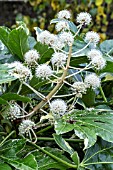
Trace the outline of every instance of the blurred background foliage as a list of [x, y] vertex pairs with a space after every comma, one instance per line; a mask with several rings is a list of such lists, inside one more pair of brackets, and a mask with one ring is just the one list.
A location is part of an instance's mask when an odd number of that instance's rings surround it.
[[[101, 37], [101, 40], [104, 40], [109, 38], [113, 38], [113, 30], [112, 32], [113, 24], [113, 0], [26, 0], [23, 2], [16, 2], [15, 4], [21, 3], [21, 7], [18, 6], [11, 10], [14, 11], [16, 10], [15, 15], [15, 20], [18, 21], [24, 21], [32, 33], [34, 31], [33, 27], [37, 26], [41, 28], [42, 29], [47, 29], [52, 32], [54, 32], [54, 27], [53, 23], [51, 26], [49, 23], [50, 20], [54, 18], [57, 12], [64, 9], [68, 9], [73, 15], [72, 17], [72, 21], [76, 24], [76, 17], [78, 13], [85, 11], [89, 12], [92, 16], [93, 20], [92, 24], [87, 28], [86, 26], [83, 30], [85, 32], [86, 32], [90, 29], [99, 33]], [[13, 23], [13, 27], [17, 26], [14, 24], [15, 22]], [[14, 4], [14, 2], [11, 3]]]

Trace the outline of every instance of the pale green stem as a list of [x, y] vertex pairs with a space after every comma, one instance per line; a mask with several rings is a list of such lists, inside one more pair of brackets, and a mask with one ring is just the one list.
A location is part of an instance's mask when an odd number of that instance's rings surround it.
[[46, 98], [45, 97], [45, 96], [36, 90], [28, 84], [25, 82], [22, 83], [34, 92], [34, 93], [42, 99]]
[[[54, 138], [46, 137], [38, 137], [37, 140], [48, 141], [54, 141]], [[68, 139], [64, 138], [65, 141], [70, 142], [74, 142], [72, 143], [76, 142], [74, 143], [78, 142], [76, 143], [80, 142], [84, 142], [83, 141], [82, 139]]]
[[17, 94], [19, 94], [22, 88], [23, 83], [21, 81], [20, 84]]
[[13, 131], [7, 136], [6, 137], [0, 144], [0, 148], [2, 146], [7, 139], [15, 133], [15, 131]]
[[60, 95], [53, 96], [53, 98], [58, 98], [71, 96], [76, 95], [76, 93], [72, 93], [72, 94]]
[[77, 169], [78, 166], [73, 164], [67, 163], [69, 162], [62, 160], [64, 159], [59, 159], [61, 158], [57, 157], [51, 153], [37, 145], [32, 143], [28, 141], [29, 143], [35, 147], [40, 150], [44, 153], [52, 158], [57, 161], [63, 164], [68, 167], [75, 169]]
[[102, 88], [102, 86], [99, 87], [99, 88], [102, 96], [104, 100], [104, 102], [107, 102], [107, 100], [105, 96], [104, 92]]

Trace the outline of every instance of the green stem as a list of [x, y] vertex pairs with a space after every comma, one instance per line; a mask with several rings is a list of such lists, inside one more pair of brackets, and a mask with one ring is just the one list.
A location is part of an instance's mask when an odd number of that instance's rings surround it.
[[104, 100], [104, 102], [107, 102], [107, 100], [105, 96], [104, 92], [102, 88], [102, 86], [99, 87], [99, 88], [102, 96]]
[[[50, 141], [54, 141], [54, 138], [46, 137], [38, 137], [37, 140]], [[65, 141], [71, 142], [75, 143], [73, 142], [83, 142], [83, 140], [81, 139], [65, 139]]]
[[28, 141], [29, 143], [40, 150], [44, 153], [46, 154], [57, 161], [64, 164], [66, 166], [72, 168], [77, 169], [77, 165], [71, 164], [57, 157], [51, 153], [45, 150], [39, 146]]
[[0, 144], [1, 147], [5, 141], [16, 132], [14, 131], [12, 131]]
[[35, 134], [38, 134], [42, 133], [52, 128], [54, 126], [52, 125], [47, 127], [43, 129], [42, 129]]

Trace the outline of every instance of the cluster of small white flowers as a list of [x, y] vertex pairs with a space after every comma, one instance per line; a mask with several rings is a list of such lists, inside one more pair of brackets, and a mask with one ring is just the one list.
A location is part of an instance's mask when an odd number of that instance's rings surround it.
[[10, 75], [20, 79], [22, 81], [27, 81], [29, 78], [29, 81], [32, 77], [32, 74], [30, 69], [26, 67], [21, 63], [17, 61], [13, 62], [15, 63], [11, 63], [8, 65], [10, 69], [11, 68], [12, 68], [9, 72]]
[[90, 14], [86, 12], [81, 12], [81, 13], [77, 15], [77, 19], [76, 19], [79, 24], [82, 24], [89, 25], [92, 19]]
[[93, 58], [91, 62], [93, 66], [94, 66], [96, 70], [102, 70], [106, 65], [106, 61], [103, 57], [99, 57], [97, 56]]
[[95, 57], [98, 56], [98, 57], [102, 57], [102, 55], [101, 51], [95, 49], [91, 49], [87, 54], [88, 59], [91, 60]]
[[20, 108], [16, 105], [18, 104], [14, 104], [10, 105], [6, 112], [7, 112], [7, 114], [8, 118], [12, 120], [12, 121], [20, 117], [21, 115], [21, 113]]
[[34, 126], [35, 128], [35, 123], [33, 121], [29, 120], [23, 120], [19, 126], [19, 134], [21, 135], [28, 134], [31, 129], [33, 129]]
[[106, 65], [106, 61], [102, 56], [102, 55], [101, 51], [95, 49], [91, 49], [93, 50], [89, 51], [87, 55], [88, 59], [90, 59], [92, 64], [95, 68], [95, 69], [99, 70], [103, 69]]
[[58, 11], [57, 17], [60, 19], [70, 19], [71, 17], [71, 13], [67, 10], [63, 10], [59, 12]]
[[59, 37], [60, 37], [61, 41], [65, 44], [70, 46], [71, 45], [73, 44], [74, 40], [74, 38], [71, 32], [62, 32]]
[[59, 99], [55, 99], [57, 100], [53, 100], [51, 103], [50, 108], [53, 114], [58, 114], [62, 115], [66, 112], [67, 106], [66, 104], [63, 100]]
[[42, 33], [37, 34], [37, 41], [41, 42], [43, 44], [49, 44], [49, 41], [48, 43], [50, 36], [51, 33], [49, 31], [45, 30], [45, 31], [40, 32]]
[[69, 24], [65, 21], [59, 21], [56, 25], [55, 27], [57, 32], [62, 31], [69, 30]]
[[98, 76], [94, 73], [87, 75], [85, 78], [84, 82], [86, 83], [87, 87], [90, 87], [88, 88], [92, 87], [94, 89], [98, 88], [100, 85], [100, 80]]
[[51, 75], [52, 77], [53, 72], [51, 68], [51, 67], [46, 64], [41, 64], [43, 65], [39, 65], [36, 69], [36, 77], [41, 78], [46, 78], [46, 79], [50, 77]]
[[61, 67], [66, 63], [67, 55], [63, 54], [65, 53], [59, 52], [57, 52], [53, 54], [51, 59], [52, 65], [60, 66]]
[[25, 53], [24, 57], [27, 64], [31, 65], [35, 63], [39, 58], [40, 55], [39, 54], [36, 50], [29, 50], [29, 51]]
[[82, 94], [85, 94], [87, 90], [87, 87], [85, 83], [83, 82], [75, 82], [73, 85], [73, 86], [72, 90], [76, 93], [76, 97], [81, 98], [82, 98]]
[[99, 42], [100, 38], [99, 34], [93, 31], [89, 31], [88, 33], [87, 31], [85, 38], [85, 42], [88, 43], [90, 42], [96, 44]]

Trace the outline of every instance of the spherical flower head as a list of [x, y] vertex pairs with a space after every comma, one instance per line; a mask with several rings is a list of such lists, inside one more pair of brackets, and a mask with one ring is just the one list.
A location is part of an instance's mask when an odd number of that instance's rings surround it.
[[53, 48], [55, 46], [58, 41], [58, 39], [57, 35], [51, 34], [50, 35], [48, 41], [48, 45], [52, 46]]
[[94, 74], [90, 74], [86, 76], [84, 81], [89, 89], [91, 87], [94, 89], [98, 88], [100, 85], [100, 79], [99, 78], [96, 74], [92, 73]]
[[83, 82], [75, 82], [73, 85], [72, 90], [76, 93], [76, 97], [82, 98], [82, 94], [85, 94], [87, 90], [87, 88], [85, 87], [87, 87], [85, 83]]
[[99, 34], [93, 31], [89, 31], [88, 33], [87, 31], [85, 38], [85, 42], [88, 43], [90, 42], [96, 44], [99, 42], [100, 38]]
[[53, 114], [58, 114], [62, 115], [66, 112], [67, 106], [66, 104], [63, 100], [59, 99], [55, 99], [57, 100], [53, 100], [51, 103], [50, 108]]
[[62, 31], [69, 30], [69, 24], [65, 21], [59, 21], [56, 25], [55, 27], [57, 32]]
[[60, 38], [62, 42], [70, 46], [73, 44], [74, 40], [74, 38], [71, 32], [63, 32], [60, 34]]
[[70, 19], [71, 17], [71, 13], [67, 10], [63, 10], [59, 12], [58, 11], [57, 17], [60, 19]]
[[27, 81], [29, 78], [29, 81], [32, 77], [32, 74], [30, 69], [26, 67], [21, 63], [17, 61], [13, 62], [15, 63], [11, 63], [9, 64], [9, 68], [12, 68], [13, 69], [9, 71], [9, 73], [10, 75], [20, 79], [22, 81]]
[[81, 13], [77, 15], [77, 19], [76, 19], [79, 24], [89, 25], [92, 19], [90, 14], [86, 12], [81, 12]]
[[91, 49], [87, 54], [88, 59], [92, 60], [94, 57], [102, 57], [102, 55], [101, 51], [95, 49]]
[[106, 65], [106, 61], [103, 57], [99, 57], [98, 56], [94, 57], [91, 61], [92, 65], [94, 66], [96, 70], [102, 70]]
[[50, 37], [50, 33], [51, 34], [49, 31], [45, 30], [45, 31], [40, 32], [42, 33], [37, 34], [37, 41], [38, 41], [43, 44], [47, 44], [48, 46], [49, 42], [50, 41], [48, 41]]
[[25, 53], [24, 57], [27, 64], [30, 65], [35, 64], [35, 63], [39, 58], [40, 55], [39, 54], [36, 50], [29, 50], [29, 51]]
[[28, 134], [30, 130], [34, 128], [35, 127], [35, 123], [33, 121], [29, 120], [23, 120], [19, 126], [19, 134], [21, 135]]
[[20, 117], [21, 115], [21, 111], [19, 107], [18, 108], [17, 104], [13, 104], [11, 105], [10, 105], [6, 112], [7, 112], [8, 118], [12, 120], [14, 120]]
[[51, 75], [52, 77], [53, 72], [51, 68], [51, 67], [46, 64], [41, 64], [43, 65], [39, 65], [36, 69], [36, 77], [41, 78], [45, 78], [46, 79], [50, 77]]
[[63, 49], [61, 48], [65, 47], [65, 43], [63, 42], [62, 41], [60, 37], [61, 36], [56, 36], [55, 40], [54, 38], [54, 43], [51, 44], [51, 47], [56, 50]]
[[63, 54], [65, 53], [59, 52], [57, 52], [53, 54], [51, 59], [52, 65], [60, 66], [61, 67], [66, 63], [67, 55]]

